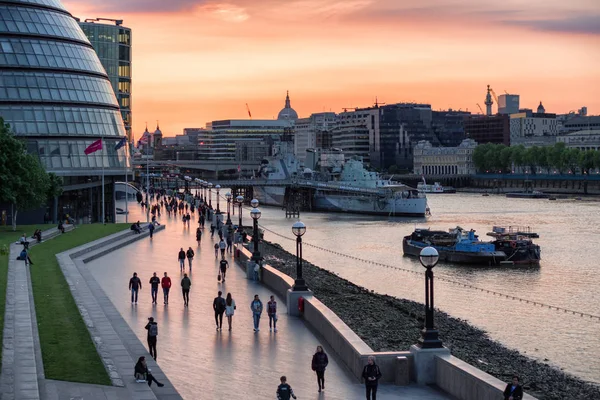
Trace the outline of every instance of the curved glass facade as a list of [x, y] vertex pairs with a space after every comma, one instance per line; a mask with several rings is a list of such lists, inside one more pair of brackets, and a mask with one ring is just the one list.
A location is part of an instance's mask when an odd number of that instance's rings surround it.
[[[64, 8], [59, 0], [0, 0], [0, 115], [16, 135], [26, 138], [29, 152], [38, 156], [47, 170], [65, 176], [92, 176], [101, 174], [100, 170], [104, 168], [106, 175], [124, 175], [124, 168], [129, 166], [128, 145], [115, 150], [115, 146], [126, 135], [123, 121], [113, 87], [96, 53], [75, 19]], [[84, 149], [101, 137], [104, 142], [104, 150], [85, 156]]]
[[71, 16], [53, 11], [41, 10], [19, 7], [13, 4], [0, 5], [0, 14], [2, 18], [0, 21], [0, 32], [19, 33], [23, 33], [35, 35], [49, 35], [64, 38], [78, 40], [84, 42], [88, 42], [87, 38], [81, 30], [76, 22]]
[[20, 101], [79, 102], [95, 103], [112, 106], [116, 106], [113, 89], [108, 81], [100, 77], [81, 75], [58, 73], [45, 73], [18, 71], [0, 71], [0, 101]]

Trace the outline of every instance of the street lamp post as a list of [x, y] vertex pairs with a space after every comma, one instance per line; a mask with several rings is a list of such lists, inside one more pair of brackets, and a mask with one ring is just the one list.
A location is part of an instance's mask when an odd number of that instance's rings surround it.
[[261, 211], [257, 208], [253, 208], [250, 213], [253, 220], [253, 245], [254, 243], [253, 249], [252, 260], [256, 263], [260, 263], [261, 257], [259, 250], [259, 237], [258, 224], [258, 220], [261, 216]]
[[208, 186], [208, 199], [209, 207], [212, 207], [212, 191], [211, 191], [213, 184], [209, 182], [207, 186]]
[[217, 208], [216, 209], [217, 214], [220, 214], [219, 201], [219, 192], [221, 187], [218, 183], [215, 187], [216, 191]]
[[240, 195], [239, 194], [236, 198], [236, 200], [239, 206], [239, 220], [238, 231], [241, 232], [242, 232], [242, 207], [244, 199], [244, 197]]
[[422, 348], [426, 348], [430, 349], [435, 348], [443, 348], [443, 344], [438, 335], [438, 331], [434, 326], [434, 299], [433, 268], [437, 263], [439, 259], [439, 255], [436, 249], [430, 246], [421, 250], [419, 258], [422, 265], [426, 268], [425, 279], [425, 295], [426, 299], [425, 310], [425, 326], [421, 333], [421, 337], [418, 341], [418, 346]]
[[227, 202], [227, 220], [226, 224], [231, 227], [232, 223], [230, 216], [230, 211], [232, 195], [230, 192], [227, 192], [225, 196], [226, 196]]
[[293, 291], [308, 291], [308, 288], [302, 274], [302, 237], [306, 231], [306, 225], [300, 221], [298, 221], [293, 224], [292, 229], [293, 233], [297, 236], [296, 242], [297, 276], [294, 284], [292, 288]]

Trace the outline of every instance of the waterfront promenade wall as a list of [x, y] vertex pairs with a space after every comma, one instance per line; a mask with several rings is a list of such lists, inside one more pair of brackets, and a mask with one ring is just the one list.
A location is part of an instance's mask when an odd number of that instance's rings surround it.
[[[355, 377], [360, 381], [363, 368], [367, 361], [368, 356], [372, 355], [376, 357], [378, 365], [384, 371], [382, 382], [400, 385], [406, 385], [415, 380], [415, 371], [413, 355], [408, 351], [388, 352], [375, 352], [330, 309], [313, 296], [307, 296], [304, 300], [304, 310], [302, 317], [307, 324], [321, 336]], [[449, 394], [461, 400], [474, 400], [502, 398], [502, 392], [507, 384], [500, 380], [453, 356], [436, 357], [435, 371], [436, 375], [436, 385]], [[284, 299], [288, 290], [294, 285], [294, 279], [267, 264], [263, 264], [260, 273], [261, 282], [272, 290], [277, 295]], [[252, 254], [245, 247], [240, 247], [238, 255], [239, 266], [245, 268]], [[524, 395], [523, 400], [536, 400], [531, 395]], [[288, 308], [298, 306], [287, 304]]]

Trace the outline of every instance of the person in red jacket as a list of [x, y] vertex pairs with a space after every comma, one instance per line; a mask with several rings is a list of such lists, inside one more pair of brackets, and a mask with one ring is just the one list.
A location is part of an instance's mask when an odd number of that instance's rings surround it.
[[167, 272], [164, 272], [164, 276], [161, 281], [161, 285], [163, 290], [164, 300], [164, 304], [167, 305], [168, 303], [169, 297], [169, 293], [171, 286], [171, 278], [167, 276]]

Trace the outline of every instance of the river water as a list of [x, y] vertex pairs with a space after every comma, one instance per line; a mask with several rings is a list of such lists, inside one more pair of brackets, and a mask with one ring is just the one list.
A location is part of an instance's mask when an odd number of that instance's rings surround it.
[[[356, 257], [412, 271], [424, 272], [417, 259], [403, 257], [402, 238], [419, 226], [445, 230], [459, 225], [466, 229], [475, 229], [483, 240], [492, 239], [485, 235], [493, 225], [510, 226], [531, 226], [541, 237], [535, 241], [541, 246], [542, 260], [540, 267], [467, 267], [440, 263], [434, 269], [435, 276], [525, 299], [600, 316], [600, 270], [598, 263], [600, 252], [600, 202], [536, 199], [508, 199], [502, 196], [483, 197], [479, 194], [429, 195], [432, 216], [427, 219], [386, 218], [340, 213], [301, 213], [301, 219], [307, 226], [304, 242]], [[533, 305], [450, 283], [437, 279], [435, 283], [435, 306], [456, 317], [464, 319], [485, 330], [493, 338], [534, 358], [547, 362], [584, 379], [600, 383], [600, 320]], [[347, 258], [308, 246], [303, 246], [304, 258], [357, 284], [381, 293], [424, 302], [424, 276]], [[291, 223], [280, 208], [260, 207], [263, 213], [259, 223], [266, 228], [265, 239], [279, 243], [287, 250], [295, 254], [295, 243], [269, 231], [292, 238]], [[244, 212], [245, 225], [249, 216]]]

